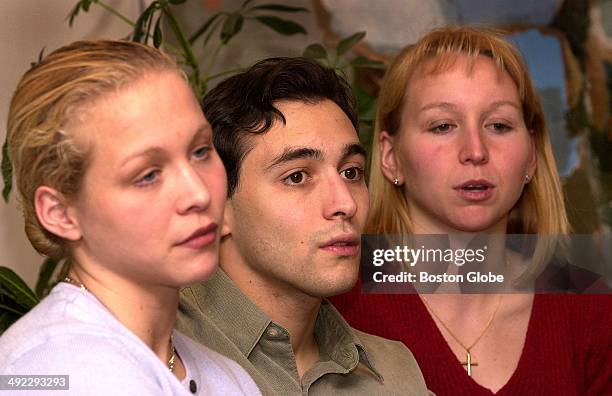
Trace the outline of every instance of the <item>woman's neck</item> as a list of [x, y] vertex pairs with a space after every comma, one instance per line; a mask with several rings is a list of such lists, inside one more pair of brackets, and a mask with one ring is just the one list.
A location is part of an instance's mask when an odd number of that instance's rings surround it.
[[178, 305], [178, 289], [170, 287], [147, 288], [142, 285], [110, 272], [93, 273], [77, 265], [70, 271], [70, 276], [76, 283], [80, 283], [102, 303], [113, 315], [120, 322], [144, 342], [163, 362], [167, 362], [170, 353], [170, 336], [175, 324]]

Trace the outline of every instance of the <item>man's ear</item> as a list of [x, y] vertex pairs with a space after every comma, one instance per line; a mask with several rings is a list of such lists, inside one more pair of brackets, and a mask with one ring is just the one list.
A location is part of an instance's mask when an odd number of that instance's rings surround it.
[[404, 184], [405, 179], [397, 157], [397, 153], [396, 148], [397, 144], [396, 137], [392, 136], [386, 131], [381, 131], [379, 137], [379, 142], [381, 166], [382, 173], [390, 182], [400, 186]]
[[223, 223], [221, 233], [221, 237], [222, 239], [228, 236], [232, 233], [234, 221], [234, 213], [231, 199], [229, 199], [225, 206], [223, 219]]
[[34, 202], [37, 218], [41, 225], [48, 231], [58, 236], [71, 241], [76, 241], [80, 239], [82, 235], [77, 219], [63, 194], [52, 188], [45, 186], [39, 186], [35, 192]]

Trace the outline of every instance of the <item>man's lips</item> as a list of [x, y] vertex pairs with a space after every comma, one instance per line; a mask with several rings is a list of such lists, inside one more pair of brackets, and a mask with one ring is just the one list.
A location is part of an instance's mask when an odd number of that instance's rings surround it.
[[452, 188], [458, 192], [459, 196], [469, 201], [480, 201], [485, 200], [490, 197], [495, 187], [495, 185], [488, 181], [484, 179], [478, 179], [476, 180], [470, 180], [460, 184]]
[[219, 226], [215, 223], [211, 223], [204, 227], [200, 228], [195, 231], [189, 236], [181, 241], [175, 244], [177, 246], [186, 247], [194, 249], [200, 249], [205, 246], [212, 244], [216, 239], [216, 232]]
[[355, 255], [359, 253], [360, 245], [360, 240], [359, 236], [351, 234], [352, 235], [344, 235], [332, 238], [319, 247], [325, 251], [334, 253], [343, 256], [350, 256]]

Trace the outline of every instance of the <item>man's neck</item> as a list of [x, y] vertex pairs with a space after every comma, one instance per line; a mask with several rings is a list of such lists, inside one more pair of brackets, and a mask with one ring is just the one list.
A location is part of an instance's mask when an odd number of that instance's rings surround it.
[[236, 261], [227, 257], [221, 259], [220, 266], [241, 291], [274, 322], [286, 329], [289, 333], [293, 351], [295, 356], [298, 373], [300, 377], [319, 360], [319, 348], [314, 335], [316, 322], [322, 298], [309, 296], [289, 285], [262, 275], [252, 270], [246, 265], [237, 265]]

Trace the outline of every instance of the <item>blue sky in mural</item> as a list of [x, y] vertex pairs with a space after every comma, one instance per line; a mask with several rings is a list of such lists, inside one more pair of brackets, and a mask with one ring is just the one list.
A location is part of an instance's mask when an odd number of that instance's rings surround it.
[[564, 67], [563, 56], [559, 39], [553, 35], [545, 35], [535, 28], [527, 31], [512, 34], [508, 36], [509, 40], [516, 44], [526, 60], [529, 71], [536, 88], [539, 92], [546, 116], [549, 131], [554, 154], [561, 177], [568, 177], [579, 164], [578, 148], [580, 141], [580, 137], [570, 138], [566, 132], [565, 114], [567, 110], [567, 94]]
[[[528, 31], [512, 34], [508, 36], [510, 40], [516, 44], [525, 58], [532, 78], [538, 90], [549, 88], [557, 88], [560, 90], [561, 98], [567, 98], [566, 94], [563, 59], [560, 43], [556, 37], [551, 35], [547, 36], [542, 34], [537, 30], [533, 29]], [[566, 101], [562, 100], [564, 111], [566, 108]]]
[[563, 0], [515, 0], [511, 1], [507, 0], [438, 0], [442, 8], [448, 11], [446, 13], [456, 13], [458, 23], [472, 23], [503, 26], [507, 26], [512, 24], [535, 25], [548, 25], [552, 20], [562, 1]]

